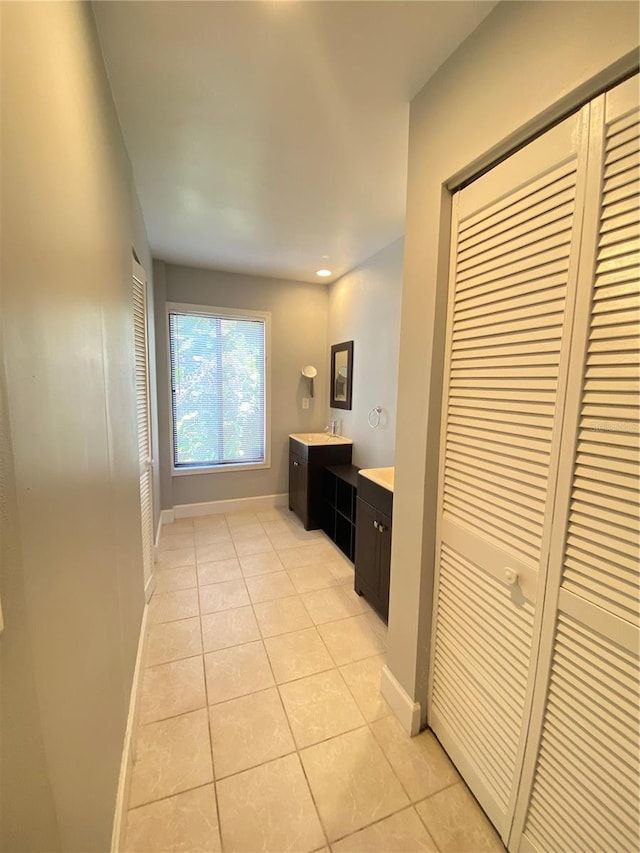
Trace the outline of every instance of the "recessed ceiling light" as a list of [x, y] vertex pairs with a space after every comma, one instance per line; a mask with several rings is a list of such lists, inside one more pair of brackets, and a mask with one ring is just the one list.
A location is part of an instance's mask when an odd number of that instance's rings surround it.
[[332, 275], [332, 271], [328, 269], [321, 269], [316, 271], [316, 275], [320, 277], [327, 277]]

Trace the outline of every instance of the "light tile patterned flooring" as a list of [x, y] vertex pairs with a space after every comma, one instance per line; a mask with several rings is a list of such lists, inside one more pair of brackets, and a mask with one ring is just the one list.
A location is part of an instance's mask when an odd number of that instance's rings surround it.
[[385, 660], [386, 627], [353, 589], [353, 567], [321, 532], [306, 532], [287, 508], [179, 520], [163, 528], [155, 592], [150, 603], [148, 637], [126, 831], [126, 851], [225, 851], [229, 853], [267, 852], [429, 851], [474, 853], [503, 851], [501, 842], [433, 735], [427, 731], [412, 739], [406, 735], [379, 692], [380, 672]]

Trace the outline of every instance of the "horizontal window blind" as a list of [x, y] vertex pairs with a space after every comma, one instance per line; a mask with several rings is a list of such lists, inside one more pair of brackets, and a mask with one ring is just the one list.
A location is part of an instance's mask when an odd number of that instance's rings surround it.
[[266, 450], [265, 360], [266, 348], [266, 324], [264, 319], [199, 313], [170, 312], [169, 323], [174, 468], [221, 466], [231, 464], [264, 462]]

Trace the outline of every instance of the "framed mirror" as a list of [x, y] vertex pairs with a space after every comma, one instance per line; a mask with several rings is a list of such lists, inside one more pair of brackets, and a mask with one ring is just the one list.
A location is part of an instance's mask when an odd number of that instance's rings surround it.
[[352, 403], [353, 345], [353, 341], [349, 341], [331, 346], [331, 373], [330, 408], [352, 409]]

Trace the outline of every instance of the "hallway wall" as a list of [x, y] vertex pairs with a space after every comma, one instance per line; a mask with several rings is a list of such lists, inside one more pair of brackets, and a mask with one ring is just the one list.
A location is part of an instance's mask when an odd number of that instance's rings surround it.
[[4, 364], [0, 377], [1, 594], [5, 626], [0, 639], [1, 683], [0, 714], [0, 847], [6, 851], [109, 850], [130, 689], [144, 604], [134, 392], [132, 297], [132, 244], [151, 275], [145, 231], [103, 64], [89, 3], [1, 3], [2, 159], [1, 333], [4, 343]]
[[[353, 439], [353, 464], [362, 467], [394, 466], [395, 453], [396, 404], [398, 379], [398, 358], [400, 339], [400, 316], [402, 291], [403, 240], [400, 238], [330, 285], [326, 358], [326, 372], [330, 384], [330, 354], [332, 344], [354, 340], [352, 410], [333, 409], [327, 406], [327, 423], [334, 418], [341, 422], [341, 433]], [[382, 410], [379, 427], [373, 431], [368, 424], [368, 413], [373, 406], [380, 406]]]

